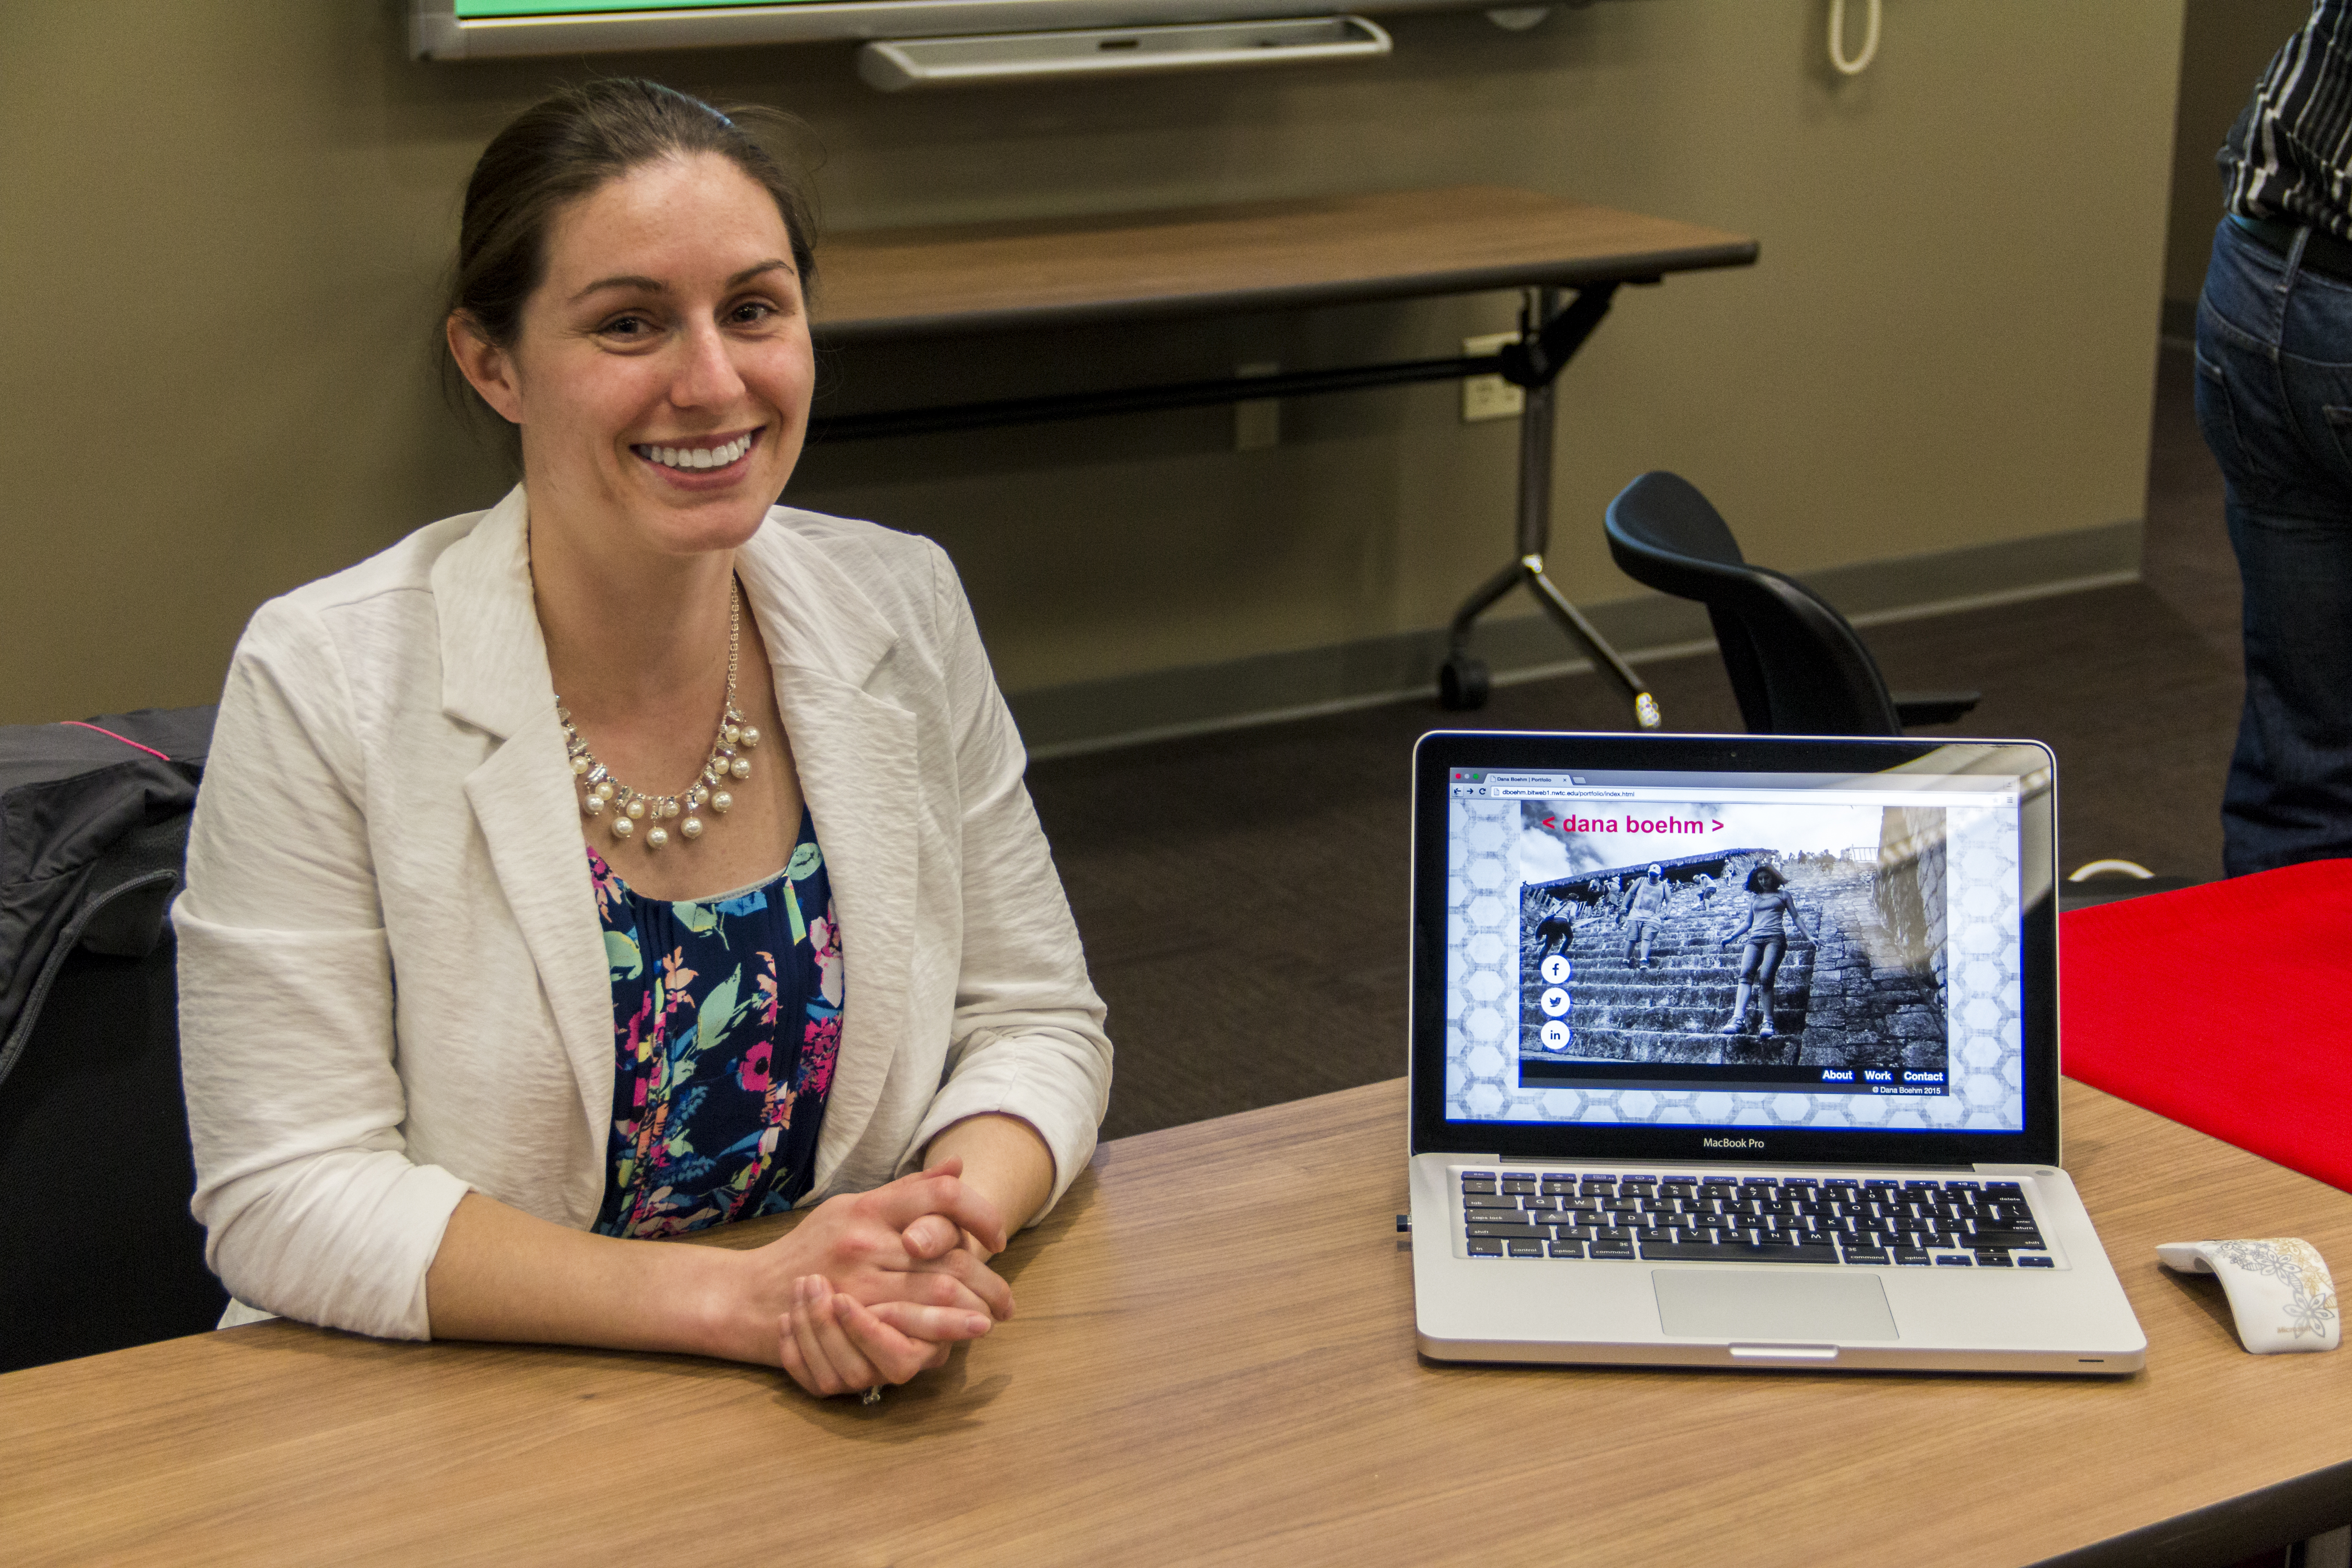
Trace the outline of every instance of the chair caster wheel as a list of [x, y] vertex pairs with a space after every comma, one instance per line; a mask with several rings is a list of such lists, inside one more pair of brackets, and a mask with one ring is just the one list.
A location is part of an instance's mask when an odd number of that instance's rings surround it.
[[1484, 661], [1470, 654], [1457, 652], [1448, 656], [1439, 670], [1439, 700], [1444, 709], [1459, 711], [1484, 708], [1488, 697], [1490, 683], [1488, 668]]

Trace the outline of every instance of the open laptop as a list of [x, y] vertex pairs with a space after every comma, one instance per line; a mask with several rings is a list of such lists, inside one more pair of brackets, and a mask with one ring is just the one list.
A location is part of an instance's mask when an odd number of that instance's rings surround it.
[[2034, 742], [1433, 731], [1414, 751], [1410, 1193], [1418, 1346], [1437, 1360], [2124, 1373], [2142, 1366], [2147, 1342], [2060, 1158], [2054, 760]]

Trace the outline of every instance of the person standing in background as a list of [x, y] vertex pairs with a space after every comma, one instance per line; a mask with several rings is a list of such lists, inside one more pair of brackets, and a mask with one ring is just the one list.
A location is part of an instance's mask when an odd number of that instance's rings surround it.
[[2227, 214], [2218, 228], [2196, 321], [2196, 412], [2227, 485], [2226, 521], [2242, 574], [2246, 695], [2222, 806], [2225, 872], [2232, 876], [2352, 853], [2352, 0], [2315, 0], [2310, 17], [2276, 54], [2219, 153]]

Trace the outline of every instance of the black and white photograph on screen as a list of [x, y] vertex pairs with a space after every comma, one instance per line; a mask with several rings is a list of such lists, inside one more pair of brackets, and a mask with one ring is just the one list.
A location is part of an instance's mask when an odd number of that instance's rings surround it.
[[1857, 1089], [1941, 1082], [1948, 1054], [1944, 810], [1939, 807], [1572, 801], [1521, 803], [1519, 1063], [1528, 1083], [1584, 1070], [1569, 1064], [1639, 1063], [1686, 1079], [1696, 1069], [1829, 1070]]

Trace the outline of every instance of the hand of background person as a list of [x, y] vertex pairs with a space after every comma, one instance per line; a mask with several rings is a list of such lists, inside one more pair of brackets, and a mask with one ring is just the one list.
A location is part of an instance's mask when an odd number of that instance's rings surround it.
[[[1013, 1310], [1010, 1289], [982, 1260], [1005, 1246], [1005, 1226], [993, 1201], [961, 1179], [962, 1162], [950, 1158], [929, 1171], [821, 1205], [793, 1233], [763, 1250], [778, 1254], [768, 1275], [784, 1268], [782, 1310], [776, 1319], [779, 1362], [802, 1387], [820, 1397], [899, 1383], [943, 1363], [954, 1343], [983, 1336]], [[986, 1251], [964, 1245], [967, 1237]]]

